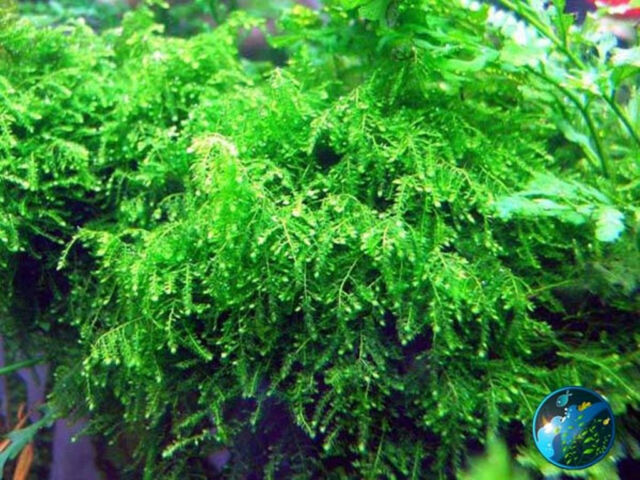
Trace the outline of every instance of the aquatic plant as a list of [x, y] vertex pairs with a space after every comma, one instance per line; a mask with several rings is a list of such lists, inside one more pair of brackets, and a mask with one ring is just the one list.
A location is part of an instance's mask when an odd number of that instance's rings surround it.
[[[237, 51], [237, 33], [262, 24], [241, 10], [230, 13], [219, 27], [188, 38], [166, 36], [153, 15], [162, 9], [156, 2], [125, 14], [120, 27], [97, 33], [80, 21], [43, 29], [9, 12], [0, 19], [0, 275], [9, 292], [0, 301], [2, 332], [29, 351], [45, 351], [57, 369], [50, 404], [59, 415], [92, 415], [88, 431], [109, 438], [124, 438], [136, 448], [122, 478], [181, 478], [207, 474], [206, 455], [227, 447], [232, 457], [222, 472], [231, 479], [250, 472], [290, 478], [452, 478], [488, 437], [514, 435], [522, 457], [536, 450], [526, 435], [537, 404], [550, 390], [579, 383], [604, 392], [621, 421], [640, 399], [638, 300], [638, 161], [640, 150], [640, 101], [637, 94], [638, 48], [620, 49], [612, 36], [598, 34], [592, 19], [577, 30], [559, 0], [545, 10], [539, 1], [502, 1], [514, 14], [465, 1], [334, 0], [317, 12], [297, 5], [281, 14], [271, 45], [287, 53], [285, 66], [243, 61]], [[616, 453], [633, 442], [633, 434], [622, 429]]]

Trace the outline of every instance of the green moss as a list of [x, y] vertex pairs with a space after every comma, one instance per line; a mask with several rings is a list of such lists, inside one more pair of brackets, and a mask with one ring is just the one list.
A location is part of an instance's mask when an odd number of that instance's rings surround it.
[[[525, 46], [508, 35], [514, 25], [487, 24], [487, 7], [471, 12], [452, 2], [331, 2], [322, 15], [297, 7], [282, 14], [283, 35], [272, 40], [289, 55], [285, 68], [241, 61], [235, 44], [237, 31], [257, 21], [237, 11], [219, 28], [183, 40], [165, 35], [146, 7], [125, 15], [121, 27], [97, 34], [81, 24], [39, 29], [23, 19], [6, 17], [0, 36], [0, 252], [3, 280], [13, 286], [1, 305], [9, 318], [2, 330], [15, 336], [48, 328], [58, 367], [52, 402], [60, 413], [91, 411], [93, 431], [109, 437], [126, 432], [137, 447], [129, 474], [134, 478], [182, 478], [203, 473], [197, 459], [224, 445], [233, 451], [228, 477], [259, 471], [266, 476], [384, 478], [450, 478], [464, 465], [470, 446], [515, 424], [529, 425], [537, 403], [554, 387], [580, 383], [604, 391], [618, 415], [638, 404], [638, 353], [628, 342], [638, 338], [637, 323], [629, 322], [637, 306], [637, 135], [636, 80], [623, 52], [583, 31], [566, 30], [566, 18], [516, 1], [521, 14], [556, 43], [546, 46], [532, 30]], [[33, 303], [15, 281], [26, 258], [38, 266], [32, 282], [43, 292]], [[632, 91], [628, 104], [611, 103], [613, 89]], [[593, 47], [609, 50], [609, 57], [575, 57]], [[599, 72], [595, 88], [584, 75]]]

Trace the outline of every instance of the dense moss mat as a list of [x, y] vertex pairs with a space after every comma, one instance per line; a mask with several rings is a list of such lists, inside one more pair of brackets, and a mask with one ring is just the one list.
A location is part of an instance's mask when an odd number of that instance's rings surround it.
[[224, 446], [233, 454], [221, 475], [235, 479], [251, 473], [270, 478], [453, 478], [488, 438], [504, 435], [521, 463], [532, 471], [555, 472], [536, 452], [528, 433], [537, 403], [551, 390], [574, 383], [597, 389], [609, 399], [620, 424], [613, 454], [587, 474], [616, 478], [615, 461], [636, 451], [638, 427], [631, 413], [640, 398], [638, 294], [640, 100], [637, 95], [638, 48], [618, 49], [613, 38], [598, 34], [591, 20], [580, 30], [570, 28], [571, 18], [531, 2], [503, 2], [521, 17], [451, 1], [331, 1], [321, 13], [296, 6], [282, 14], [273, 46], [286, 54], [285, 66], [247, 62], [238, 56], [237, 33], [260, 22], [238, 10], [217, 28], [185, 39], [164, 35], [150, 7], [127, 13], [119, 27], [96, 33], [81, 21], [43, 28], [8, 12], [0, 23], [0, 273], [7, 292], [1, 300], [2, 332], [28, 352], [45, 351], [57, 367], [51, 406], [61, 415], [91, 415], [90, 432], [133, 446], [122, 478], [202, 478], [209, 474], [205, 455]]

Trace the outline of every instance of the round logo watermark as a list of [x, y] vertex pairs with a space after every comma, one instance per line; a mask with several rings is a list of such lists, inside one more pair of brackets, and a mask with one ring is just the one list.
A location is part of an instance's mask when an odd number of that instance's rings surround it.
[[615, 426], [614, 417], [608, 402], [599, 394], [586, 388], [575, 386], [568, 386], [555, 391], [545, 397], [536, 410], [533, 421], [533, 436], [536, 446], [545, 459], [558, 467], [566, 469], [582, 469], [593, 465], [603, 459], [612, 447], [615, 436]]

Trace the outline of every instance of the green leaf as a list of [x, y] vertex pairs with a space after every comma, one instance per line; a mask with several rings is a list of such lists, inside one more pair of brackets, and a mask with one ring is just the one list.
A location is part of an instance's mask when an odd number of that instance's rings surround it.
[[499, 52], [491, 49], [484, 49], [484, 51], [471, 60], [449, 59], [443, 61], [442, 63], [443, 67], [456, 73], [477, 72], [484, 68], [499, 56]]
[[614, 49], [610, 59], [611, 63], [615, 66], [627, 66], [640, 67], [640, 47], [633, 47], [631, 48], [618, 48]]
[[3, 480], [3, 473], [6, 462], [16, 458], [25, 446], [32, 441], [34, 437], [40, 429], [51, 427], [56, 419], [56, 413], [46, 404], [40, 408], [43, 413], [43, 417], [27, 427], [10, 432], [4, 437], [11, 441], [5, 450], [0, 453], [0, 480]]
[[360, 7], [359, 12], [362, 17], [366, 19], [374, 21], [378, 21], [382, 24], [386, 23], [386, 13], [389, 6], [392, 0], [373, 0], [367, 4]]
[[596, 213], [597, 217], [596, 224], [596, 238], [603, 242], [612, 242], [618, 239], [624, 230], [624, 214], [615, 208], [609, 207], [601, 207]]
[[507, 448], [503, 441], [495, 439], [491, 439], [487, 445], [487, 451], [483, 457], [472, 459], [470, 469], [458, 476], [458, 480], [489, 480], [500, 479], [527, 480], [530, 478], [528, 474], [516, 466], [510, 456]]
[[558, 126], [566, 138], [570, 141], [580, 145], [585, 153], [591, 160], [594, 164], [598, 162], [598, 156], [592, 144], [593, 141], [591, 137], [575, 128], [571, 123], [563, 119], [557, 121]]
[[514, 217], [532, 218], [541, 217], [551, 217], [577, 226], [583, 224], [590, 219], [595, 218], [595, 234], [597, 239], [604, 242], [611, 242], [617, 239], [624, 229], [624, 215], [617, 209], [611, 206], [607, 197], [597, 190], [589, 186], [574, 181], [570, 182], [561, 180], [548, 174], [538, 174], [530, 181], [527, 188], [521, 192], [508, 196], [499, 197], [492, 205], [499, 217], [508, 220]]
[[12, 373], [18, 370], [36, 365], [45, 361], [45, 358], [35, 358], [26, 360], [2, 367], [0, 369], [0, 375], [4, 375]]

